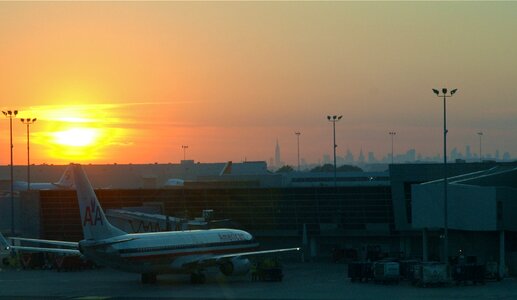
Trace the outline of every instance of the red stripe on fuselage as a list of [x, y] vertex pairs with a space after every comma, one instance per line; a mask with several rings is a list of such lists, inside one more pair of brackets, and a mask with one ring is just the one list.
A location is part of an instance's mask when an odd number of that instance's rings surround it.
[[201, 250], [197, 251], [179, 252], [172, 253], [152, 254], [147, 255], [129, 256], [121, 256], [121, 258], [135, 260], [150, 259], [171, 258], [183, 256], [193, 255], [208, 254], [225, 254], [236, 253], [246, 251], [253, 251], [258, 249], [258, 245], [254, 245], [251, 247], [231, 248], [211, 250]]

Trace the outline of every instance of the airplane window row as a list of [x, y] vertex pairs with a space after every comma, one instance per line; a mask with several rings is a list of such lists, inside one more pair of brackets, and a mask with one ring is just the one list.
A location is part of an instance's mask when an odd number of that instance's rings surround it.
[[171, 250], [188, 249], [205, 248], [223, 246], [240, 245], [244, 245], [253, 244], [257, 242], [253, 239], [251, 240], [242, 241], [224, 242], [209, 243], [199, 244], [192, 244], [174, 245], [170, 245], [158, 247], [140, 248], [126, 249], [122, 249], [118, 252], [122, 254], [133, 253], [143, 252], [160, 251]]

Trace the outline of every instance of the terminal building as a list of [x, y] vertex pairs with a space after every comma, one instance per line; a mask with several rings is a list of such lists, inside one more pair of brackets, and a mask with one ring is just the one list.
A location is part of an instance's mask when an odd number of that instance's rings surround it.
[[[498, 261], [502, 270], [517, 274], [517, 179], [517, 163], [448, 163], [449, 191], [447, 205], [448, 211], [449, 253], [443, 254], [443, 212], [443, 164], [393, 164], [384, 172], [366, 172], [338, 173], [335, 179], [333, 173], [292, 172], [281, 174], [268, 172], [266, 162], [233, 163], [230, 174], [220, 174], [226, 163], [204, 164], [185, 161], [180, 164], [124, 165], [85, 165], [84, 169], [95, 188], [104, 209], [131, 208], [158, 205], [164, 215], [191, 219], [200, 216], [204, 210], [213, 210], [215, 219], [231, 219], [235, 225], [252, 233], [266, 247], [303, 246], [307, 256], [316, 259], [328, 259], [335, 249], [344, 249], [348, 259], [373, 259], [379, 256], [396, 256], [429, 260], [441, 260], [454, 257], [460, 249], [470, 258], [479, 262]], [[25, 236], [75, 241], [82, 239], [79, 211], [74, 190], [39, 190], [16, 194], [15, 214], [16, 234]], [[4, 195], [0, 200], [0, 229], [5, 233], [10, 233], [10, 197]], [[39, 168], [46, 170], [49, 176], [38, 180], [54, 181], [67, 166], [34, 166], [31, 173], [43, 175]], [[183, 179], [185, 184], [166, 188], [162, 185], [170, 178]], [[15, 166], [15, 178], [23, 178], [24, 168]], [[8, 167], [0, 167], [0, 174], [8, 174]]]

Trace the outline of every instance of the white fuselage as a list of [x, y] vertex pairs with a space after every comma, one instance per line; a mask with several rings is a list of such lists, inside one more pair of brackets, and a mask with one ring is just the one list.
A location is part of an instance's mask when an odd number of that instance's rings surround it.
[[[48, 190], [65, 189], [67, 188], [54, 183], [30, 183], [29, 186], [30, 186], [30, 190]], [[13, 185], [14, 190], [17, 191], [23, 191], [27, 190], [27, 182], [21, 181], [15, 181]]]
[[[251, 234], [244, 231], [231, 229], [213, 229], [209, 230], [183, 231], [127, 234], [99, 241], [89, 240], [82, 240], [79, 244], [79, 248], [85, 257], [101, 265], [105, 265], [123, 271], [141, 273], [188, 273], [197, 267], [198, 262], [209, 259], [214, 255], [237, 253], [252, 251], [258, 248], [258, 244]], [[187, 267], [190, 263], [192, 269]]]

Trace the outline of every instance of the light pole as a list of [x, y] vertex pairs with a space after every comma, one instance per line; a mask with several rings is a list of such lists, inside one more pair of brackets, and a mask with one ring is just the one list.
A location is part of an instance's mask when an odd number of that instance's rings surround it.
[[447, 187], [448, 183], [447, 170], [447, 146], [446, 139], [448, 131], [446, 124], [446, 99], [453, 96], [457, 91], [457, 89], [452, 89], [448, 95], [446, 88], [442, 88], [442, 95], [437, 89], [433, 89], [433, 91], [438, 97], [443, 98], [443, 106], [444, 118], [443, 116], [444, 132], [443, 131], [444, 140], [444, 192], [443, 190], [444, 196], [444, 259], [446, 264], [448, 265], [448, 210]]
[[337, 145], [336, 145], [335, 123], [341, 119], [342, 117], [342, 115], [338, 116], [334, 115], [332, 116], [328, 115], [327, 117], [328, 121], [333, 123], [333, 146], [334, 166], [334, 187], [338, 186], [337, 185], [336, 176], [336, 151]]
[[184, 154], [184, 162], [186, 159], [186, 150], [188, 147], [188, 145], [184, 145], [180, 146], [182, 147]]
[[20, 119], [23, 124], [26, 124], [27, 130], [27, 191], [31, 190], [30, 189], [30, 152], [29, 133], [29, 127], [30, 125], [35, 123], [37, 120], [36, 118], [22, 118]]
[[9, 118], [10, 122], [10, 187], [11, 209], [11, 234], [13, 235], [15, 234], [14, 215], [14, 195], [13, 174], [13, 152], [12, 131], [12, 118], [15, 118], [19, 111], [15, 110], [13, 111], [9, 110], [7, 111], [2, 111], [5, 117]]
[[396, 132], [392, 131], [388, 133], [391, 137], [391, 164], [394, 164], [394, 137], [396, 134]]
[[481, 162], [483, 161], [482, 158], [482, 140], [483, 132], [479, 132], [477, 133], [479, 136], [479, 156], [481, 157], [479, 157]]
[[301, 134], [301, 132], [295, 132], [295, 134], [297, 137], [297, 155], [298, 167], [298, 171], [300, 171], [300, 149], [299, 138]]

